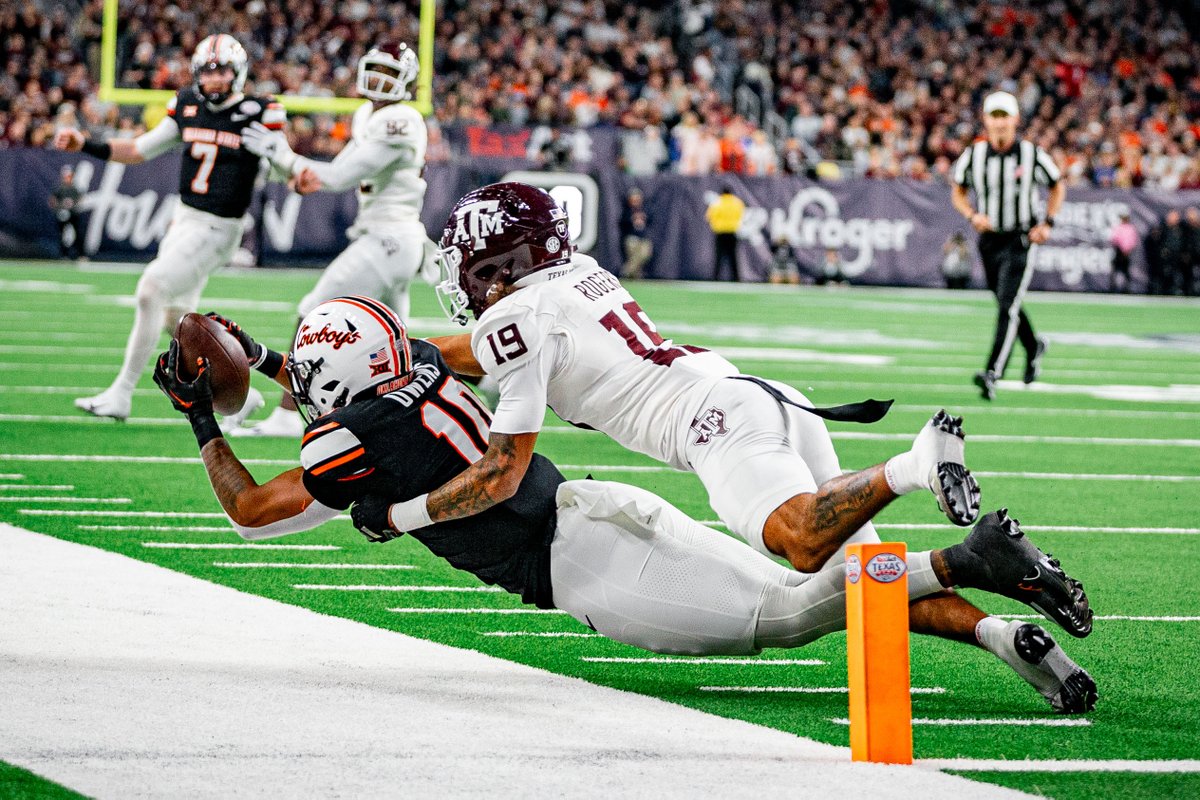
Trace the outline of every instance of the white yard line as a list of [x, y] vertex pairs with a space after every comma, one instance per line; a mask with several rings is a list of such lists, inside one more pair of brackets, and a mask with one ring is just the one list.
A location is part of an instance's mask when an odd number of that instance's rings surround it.
[[[809, 694], [848, 694], [848, 687], [779, 686], [775, 687], [753, 686], [700, 686], [698, 691], [725, 693], [786, 693]], [[911, 694], [918, 695], [938, 695], [948, 693], [944, 687], [910, 687]]]
[[1030, 472], [977, 471], [972, 469], [972, 474], [977, 477], [1000, 478], [1011, 478], [1043, 480], [1096, 481], [1124, 481], [1177, 483], [1200, 482], [1200, 475], [1119, 474], [1099, 473]]
[[164, 542], [142, 542], [141, 547], [155, 549], [184, 549], [207, 550], [271, 550], [282, 551], [286, 550], [297, 551], [339, 551], [342, 547], [331, 545], [266, 544], [254, 543], [186, 543]]
[[[22, 453], [0, 453], [0, 461], [70, 463], [121, 463], [154, 464], [203, 465], [201, 457], [145, 456], [132, 456], [97, 454]], [[295, 459], [240, 459], [243, 464], [250, 466], [279, 466], [292, 467], [299, 466], [299, 457]], [[118, 424], [109, 420], [109, 424]], [[94, 417], [87, 417], [91, 419], [99, 419]]]
[[[1196, 535], [1200, 535], [1200, 528], [1166, 527], [1148, 527], [1134, 526], [1130, 527], [1027, 525], [1022, 524], [1021, 529], [1030, 532], [1090, 533], [1141, 534]], [[882, 530], [929, 530], [934, 531], [951, 530], [950, 525], [944, 524], [903, 523], [876, 523], [875, 528]]]
[[228, 533], [233, 531], [232, 526], [176, 526], [154, 525], [77, 525], [75, 529], [83, 531], [142, 532], [148, 531], [155, 532], [211, 532]]
[[340, 563], [325, 564], [285, 562], [213, 562], [213, 567], [240, 569], [287, 569], [350, 570], [415, 570], [420, 569], [414, 565], [400, 564], [362, 564]]
[[96, 504], [128, 504], [133, 501], [129, 498], [108, 498], [61, 496], [0, 496], [0, 503], [16, 503], [20, 502], [43, 503], [73, 503]]
[[503, 638], [514, 637], [557, 638], [605, 638], [597, 634], [593, 633], [571, 632], [538, 632], [516, 631], [491, 631], [481, 633], [482, 636]]
[[[927, 718], [912, 718], [912, 725], [957, 727], [962, 726], [1003, 726], [1026, 727], [1087, 727], [1091, 725], [1091, 721], [1086, 719], [1072, 718], [990, 718], [968, 719], [945, 718], [941, 719]], [[835, 718], [828, 721], [840, 725], [849, 725], [849, 718]]]
[[[1132, 409], [1039, 408], [1035, 407], [1009, 407], [1002, 405], [990, 405], [986, 406], [973, 406], [962, 411], [968, 421], [977, 414], [1020, 415], [1029, 415], [1042, 417], [1057, 416], [1110, 418], [1147, 419], [1200, 419], [1200, 411], [1175, 411]], [[930, 405], [906, 404], [894, 404], [890, 409], [895, 412], [918, 412], [930, 415], [935, 409]], [[967, 438], [972, 438], [969, 430]]]
[[12, 480], [17, 481], [24, 480], [26, 476], [22, 474], [10, 473], [0, 473], [0, 480]]
[[333, 585], [311, 584], [293, 584], [291, 588], [299, 590], [322, 591], [356, 591], [379, 592], [419, 592], [442, 593], [500, 593], [506, 591], [502, 588], [495, 586], [435, 586], [413, 585]]
[[53, 509], [19, 509], [17, 513], [34, 516], [80, 516], [138, 518], [197, 518], [226, 519], [226, 514], [217, 512], [180, 512], [158, 511], [117, 511], [95, 510]]
[[[1146, 616], [1124, 615], [1096, 615], [1094, 620], [1115, 621], [1151, 622], [1180, 623], [1187, 623], [1200, 622], [1200, 616]], [[1019, 615], [1001, 614], [997, 616], [1009, 619], [1043, 619], [1042, 615], [1033, 615], [1023, 614]]]
[[74, 491], [75, 485], [54, 485], [44, 484], [40, 485], [32, 484], [17, 483], [15, 484], [0, 484], [0, 491], [5, 491], [15, 489], [19, 489], [45, 491]]
[[679, 657], [658, 656], [654, 657], [580, 657], [581, 662], [597, 663], [695, 665], [760, 666], [824, 666], [827, 662], [816, 659], [783, 659], [720, 657]]
[[960, 758], [956, 759], [920, 759], [914, 762], [918, 766], [942, 770], [965, 771], [1073, 773], [1077, 772], [1162, 773], [1200, 773], [1200, 760], [1089, 760], [1085, 759], [1069, 760], [972, 759]]
[[486, 608], [439, 608], [417, 607], [401, 607], [387, 609], [390, 613], [407, 614], [488, 614], [511, 615], [539, 615], [543, 614], [556, 615], [561, 615], [566, 613], [557, 609], [521, 608], [502, 609]]
[[[1193, 448], [1200, 447], [1200, 439], [1181, 438], [1177, 439], [1055, 436], [991, 434], [971, 434], [968, 439], [972, 444], [989, 443], [1022, 443], [1045, 444], [1122, 446], [1169, 447], [1180, 447]], [[913, 435], [906, 433], [883, 433], [852, 431], [834, 431], [829, 435], [835, 440], [886, 441], [912, 441]]]

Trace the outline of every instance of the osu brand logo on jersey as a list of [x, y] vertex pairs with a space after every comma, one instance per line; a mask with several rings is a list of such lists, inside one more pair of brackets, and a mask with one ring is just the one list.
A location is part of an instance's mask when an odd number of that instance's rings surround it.
[[690, 427], [696, 434], [695, 444], [702, 445], [709, 443], [713, 437], [726, 435], [729, 431], [726, 422], [726, 415], [724, 411], [716, 407], [710, 407], [695, 418], [692, 422]]
[[456, 225], [452, 240], [453, 244], [469, 242], [469, 247], [474, 250], [486, 249], [487, 237], [504, 232], [505, 226], [504, 214], [498, 212], [499, 202], [495, 200], [486, 200], [466, 204], [461, 207], [456, 216]]
[[310, 332], [310, 328], [306, 326], [302, 329], [296, 340], [296, 346], [326, 343], [332, 344], [334, 350], [340, 349], [343, 345], [356, 343], [363, 336], [357, 331], [338, 331], [331, 329], [327, 323], [319, 332]]
[[370, 354], [368, 365], [371, 371], [371, 377], [375, 377], [381, 374], [388, 372], [390, 368], [390, 360], [387, 352], [384, 348]]
[[189, 117], [195, 117], [198, 112], [198, 107], [195, 105], [187, 105], [183, 107], [182, 116], [186, 118]]

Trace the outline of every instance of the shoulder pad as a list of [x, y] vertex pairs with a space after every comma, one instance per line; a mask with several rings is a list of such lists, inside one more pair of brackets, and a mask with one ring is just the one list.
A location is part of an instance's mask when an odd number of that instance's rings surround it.
[[416, 144], [424, 141], [427, 135], [424, 120], [416, 110], [404, 104], [396, 103], [374, 111], [367, 122], [364, 138], [374, 141], [382, 141], [392, 144]]
[[354, 433], [338, 421], [324, 418], [309, 426], [302, 439], [301, 464], [306, 474], [324, 480], [346, 481], [364, 477], [375, 470], [362, 443]]
[[549, 332], [546, 323], [548, 317], [521, 296], [513, 295], [487, 310], [480, 318], [471, 335], [471, 346], [476, 359], [489, 375], [501, 375], [527, 362], [539, 353]]

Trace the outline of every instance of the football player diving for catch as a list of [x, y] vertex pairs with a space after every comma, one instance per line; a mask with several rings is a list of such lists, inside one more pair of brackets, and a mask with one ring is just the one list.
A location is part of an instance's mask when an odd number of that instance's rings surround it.
[[[322, 163], [295, 155], [283, 134], [261, 125], [252, 126], [243, 136], [243, 147], [268, 159], [280, 172], [297, 178], [296, 190], [306, 194], [315, 191], [341, 192], [357, 186], [358, 213], [348, 233], [351, 244], [327, 267], [315, 287], [298, 304], [298, 318], [303, 318], [319, 304], [341, 295], [361, 295], [377, 299], [395, 309], [406, 322], [409, 317], [409, 284], [426, 263], [431, 284], [436, 279], [435, 248], [419, 219], [427, 184], [422, 177], [427, 143], [426, 125], [420, 113], [402, 101], [410, 98], [407, 88], [418, 75], [418, 57], [404, 44], [382, 44], [363, 55], [358, 62], [357, 93], [368, 99], [353, 114], [350, 141], [332, 162]], [[305, 426], [289, 394], [284, 393], [279, 407], [257, 424], [232, 431], [234, 436], [270, 436], [299, 438]]]
[[[534, 453], [504, 498], [477, 514], [414, 527], [410, 535], [447, 562], [540, 608], [558, 608], [607, 637], [662, 654], [750, 654], [769, 647], [798, 647], [845, 626], [844, 566], [839, 564], [815, 574], [798, 573], [699, 523], [650, 492], [618, 483], [565, 479], [548, 459]], [[301, 443], [301, 466], [259, 485], [234, 454], [212, 417], [210, 375], [201, 358], [194, 381], [179, 378], [177, 342], [159, 358], [154, 380], [191, 423], [214, 492], [238, 534], [253, 541], [316, 528], [350, 506], [355, 525], [372, 541], [383, 542], [402, 535], [388, 523], [387, 512], [395, 501], [433, 490], [481, 461], [492, 435], [489, 413], [449, 369], [433, 343], [408, 338], [399, 317], [384, 305], [364, 297], [343, 297], [319, 305], [303, 321], [287, 357], [259, 345], [235, 323], [212, 315], [236, 336], [256, 369], [288, 386], [309, 422]], [[957, 583], [1011, 595], [1014, 582], [1039, 569], [1045, 558], [1021, 533], [1016, 522], [1001, 512], [987, 515], [964, 542], [945, 549], [909, 554], [909, 592], [914, 601]], [[981, 630], [979, 643], [1007, 663], [1062, 713], [1083, 713], [1095, 704], [1095, 683], [1039, 625], [991, 619]], [[1091, 622], [1084, 596], [1067, 601], [1065, 586], [1054, 585], [1020, 597], [1061, 624], [1076, 625], [1059, 606], [1068, 602]]]
[[[251, 124], [271, 130], [282, 130], [286, 120], [284, 108], [270, 97], [249, 97], [243, 94], [248, 68], [247, 53], [234, 37], [218, 33], [200, 41], [191, 59], [194, 85], [180, 90], [167, 106], [167, 115], [151, 130], [133, 139], [90, 140], [77, 130], [65, 128], [54, 135], [53, 147], [71, 152], [80, 151], [103, 160], [132, 165], [150, 161], [182, 142], [185, 146], [179, 177], [180, 201], [154, 260], [147, 266], [137, 285], [135, 320], [127, 342], [122, 367], [110, 387], [97, 396], [75, 399], [75, 406], [93, 415], [123, 420], [130, 415], [134, 389], [156, 347], [161, 328], [171, 333], [182, 315], [193, 310], [210, 275], [227, 264], [242, 240], [243, 222], [260, 169], [261, 159], [244, 146], [243, 135]], [[260, 393], [252, 390], [242, 410], [223, 421], [231, 428], [264, 403]]]

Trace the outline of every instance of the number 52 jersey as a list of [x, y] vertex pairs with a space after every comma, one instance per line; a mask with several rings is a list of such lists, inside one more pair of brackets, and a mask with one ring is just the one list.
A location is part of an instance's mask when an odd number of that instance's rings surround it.
[[737, 367], [713, 352], [664, 340], [639, 305], [615, 277], [589, 257], [577, 254], [566, 269], [549, 269], [524, 278], [532, 282], [484, 311], [471, 335], [472, 352], [485, 371], [499, 381], [500, 395], [491, 430], [511, 434], [540, 431], [547, 405], [566, 422], [602, 431], [624, 446], [685, 470], [690, 468], [683, 451], [696, 412], [718, 380], [738, 373]]

